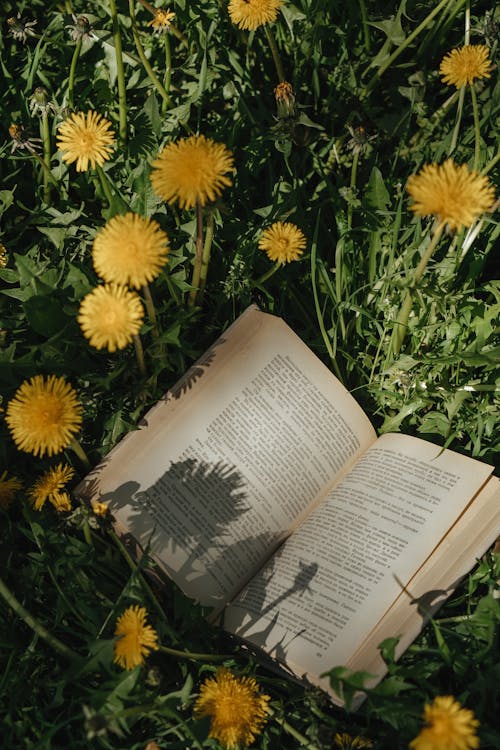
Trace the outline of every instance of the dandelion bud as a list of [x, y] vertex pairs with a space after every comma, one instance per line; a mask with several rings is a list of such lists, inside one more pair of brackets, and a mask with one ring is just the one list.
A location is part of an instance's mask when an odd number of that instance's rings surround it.
[[49, 94], [45, 88], [39, 85], [34, 91], [31, 97], [29, 106], [32, 116], [39, 114], [43, 115], [50, 111], [55, 112], [55, 106], [50, 100]]
[[291, 84], [287, 82], [280, 82], [274, 91], [277, 107], [277, 112], [278, 118], [283, 119], [293, 118], [296, 117], [295, 96]]
[[72, 19], [73, 23], [66, 24], [65, 27], [69, 32], [72, 40], [76, 42], [91, 39], [95, 40], [99, 38], [95, 35], [94, 30], [89, 20], [86, 16], [77, 16], [72, 13]]
[[23, 125], [13, 123], [9, 127], [9, 134], [12, 140], [11, 153], [12, 153], [19, 148], [28, 150], [32, 154], [36, 152], [36, 147], [42, 141], [38, 138], [29, 138], [26, 130]]
[[0, 268], [5, 268], [7, 265], [8, 256], [8, 252], [5, 246], [0, 241]]
[[9, 27], [9, 30], [15, 40], [20, 41], [24, 44], [26, 41], [28, 36], [34, 36], [36, 35], [33, 29], [37, 22], [36, 21], [24, 21], [19, 13], [18, 13], [17, 17], [10, 17], [6, 20]]

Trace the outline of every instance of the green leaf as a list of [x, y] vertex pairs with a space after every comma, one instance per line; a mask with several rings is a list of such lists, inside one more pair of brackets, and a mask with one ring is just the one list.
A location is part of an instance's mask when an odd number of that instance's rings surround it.
[[153, 133], [159, 138], [161, 137], [162, 127], [162, 122], [157, 97], [153, 91], [147, 98], [143, 108], [150, 122]]
[[383, 179], [382, 174], [378, 167], [374, 166], [371, 171], [367, 189], [365, 195], [366, 202], [370, 208], [377, 210], [384, 211], [390, 203], [390, 196]]
[[450, 430], [450, 421], [446, 415], [437, 411], [432, 411], [425, 415], [418, 429], [418, 432], [423, 433], [436, 433], [446, 437]]
[[32, 328], [35, 332], [48, 338], [60, 331], [67, 321], [66, 317], [63, 313], [60, 303], [56, 298], [45, 295], [37, 295], [31, 297], [25, 301], [23, 306], [29, 323]]

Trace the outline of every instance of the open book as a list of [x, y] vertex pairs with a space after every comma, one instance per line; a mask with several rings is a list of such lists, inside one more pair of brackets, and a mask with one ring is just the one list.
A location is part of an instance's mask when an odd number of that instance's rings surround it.
[[131, 533], [143, 547], [149, 543], [158, 563], [185, 593], [223, 616], [223, 628], [257, 647], [301, 677], [325, 689], [337, 701], [322, 673], [338, 665], [373, 673], [372, 687], [383, 676], [385, 667], [376, 647], [388, 636], [400, 637], [399, 654], [416, 638], [428, 614], [434, 611], [500, 534], [500, 481], [490, 476], [492, 467], [425, 441], [400, 434], [377, 436], [366, 415], [338, 380], [281, 319], [250, 307], [170, 392], [143, 419], [138, 430], [127, 435], [80, 486], [80, 495], [108, 503], [121, 529]]

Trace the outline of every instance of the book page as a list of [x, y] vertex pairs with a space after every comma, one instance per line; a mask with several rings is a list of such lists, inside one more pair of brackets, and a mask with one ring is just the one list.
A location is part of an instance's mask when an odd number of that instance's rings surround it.
[[186, 594], [211, 607], [223, 606], [244, 585], [296, 524], [298, 519], [324, 492], [324, 488], [359, 457], [376, 436], [366, 416], [344, 387], [281, 319], [251, 308], [227, 331], [189, 374], [146, 416], [139, 430], [128, 435], [86, 479], [79, 493], [108, 503], [120, 527], [131, 533], [143, 547], [149, 543], [156, 559]]
[[397, 659], [417, 636], [429, 617], [435, 613], [479, 559], [493, 544], [500, 535], [500, 479], [491, 476], [485, 486], [410, 581], [374, 629], [345, 666], [354, 671], [362, 669], [371, 673], [374, 677], [369, 686], [376, 684], [388, 671], [377, 647], [385, 638], [399, 637], [395, 653]]
[[[329, 668], [346, 664], [401, 592], [400, 581], [407, 584], [448, 531], [489, 476], [491, 467], [421, 440], [402, 435], [384, 435], [359, 459], [350, 471], [253, 579], [226, 610], [224, 625], [226, 629], [262, 648], [269, 654], [314, 681]], [[327, 689], [327, 680], [322, 680], [322, 686]]]

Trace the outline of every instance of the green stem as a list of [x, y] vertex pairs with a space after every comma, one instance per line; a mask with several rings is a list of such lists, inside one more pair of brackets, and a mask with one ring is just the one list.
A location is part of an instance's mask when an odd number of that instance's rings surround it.
[[[146, 72], [154, 86], [163, 100], [163, 105], [166, 109], [170, 103], [170, 99], [169, 95], [153, 70], [145, 54], [140, 38], [136, 21], [134, 4], [134, 0], [129, 0], [129, 11], [132, 27], [132, 31], [136, 48], [142, 63]], [[154, 8], [151, 12], [154, 14]]]
[[282, 265], [281, 261], [277, 261], [274, 265], [269, 268], [266, 272], [255, 281], [253, 282], [252, 286], [254, 287], [259, 286], [269, 279]]
[[470, 89], [473, 109], [474, 129], [474, 156], [473, 169], [478, 171], [480, 158], [480, 126], [479, 113], [476, 93], [473, 81], [470, 85]]
[[133, 574], [138, 576], [141, 584], [146, 594], [163, 621], [165, 621], [170, 632], [173, 633], [172, 629], [166, 620], [165, 614], [155, 595], [141, 572], [138, 566], [132, 558], [123, 544], [113, 529], [109, 529], [108, 534], [124, 558]]
[[335, 372], [338, 378], [342, 381], [342, 378], [339, 367], [337, 363], [330, 339], [327, 333], [325, 326], [322, 312], [320, 308], [317, 288], [316, 273], [317, 239], [319, 224], [319, 212], [311, 250], [311, 279], [314, 301], [318, 323], [319, 325], [323, 340], [327, 350]]
[[191, 284], [194, 288], [190, 292], [188, 302], [188, 307], [193, 307], [197, 300], [200, 282], [201, 267], [203, 251], [203, 217], [202, 206], [198, 200], [196, 203], [196, 251]]
[[405, 337], [409, 315], [411, 311], [413, 302], [413, 293], [419, 282], [430, 259], [435, 251], [445, 225], [442, 221], [436, 229], [434, 235], [431, 240], [414, 273], [412, 285], [408, 290], [396, 319], [393, 331], [392, 351], [394, 355], [398, 355]]
[[481, 172], [482, 175], [485, 175], [489, 173], [497, 163], [500, 159], [500, 149], [495, 156], [491, 159], [483, 169]]
[[86, 542], [89, 546], [93, 546], [93, 543], [90, 529], [87, 518], [84, 518], [83, 521], [83, 527], [82, 525], [84, 537]]
[[276, 713], [270, 708], [270, 713], [274, 720], [303, 747], [307, 748], [309, 750], [319, 750], [318, 746], [317, 746], [310, 742], [307, 738], [284, 719], [276, 715]]
[[212, 243], [214, 234], [214, 212], [209, 210], [207, 220], [207, 226], [205, 232], [205, 237], [202, 255], [200, 274], [199, 289], [198, 302], [200, 303], [202, 298], [206, 283]]
[[120, 29], [117, 12], [116, 4], [115, 0], [109, 0], [112, 20], [112, 28], [115, 51], [117, 71], [118, 94], [119, 110], [119, 135], [122, 146], [127, 142], [127, 115], [125, 78], [123, 62], [122, 43]]
[[377, 70], [361, 93], [361, 98], [367, 96], [379, 81], [381, 77], [384, 73], [400, 55], [431, 22], [438, 13], [449, 4], [449, 0], [441, 0], [419, 25], [396, 49], [389, 57]]
[[68, 447], [74, 452], [82, 463], [87, 469], [91, 469], [91, 464], [89, 459], [86, 453], [82, 447], [79, 441], [75, 438], [73, 439]]
[[41, 638], [47, 642], [56, 652], [72, 661], [77, 661], [80, 657], [71, 649], [60, 641], [28, 612], [6, 585], [0, 577], [0, 594], [4, 599], [8, 605], [16, 614], [20, 618]]
[[272, 32], [268, 24], [264, 24], [264, 29], [271, 51], [276, 69], [277, 75], [280, 83], [286, 81], [283, 65], [281, 60], [276, 42]]
[[465, 13], [465, 21], [464, 40], [464, 44], [466, 45], [470, 44], [470, 0], [467, 0], [466, 4]]
[[[357, 171], [359, 160], [359, 154], [360, 152], [356, 150], [354, 153], [353, 161], [351, 169], [350, 185], [351, 193], [351, 198], [354, 199], [354, 192], [356, 187], [357, 175]], [[351, 231], [352, 224], [353, 206], [352, 201], [348, 204], [347, 227], [347, 231]]]
[[164, 35], [165, 61], [165, 72], [164, 76], [163, 85], [164, 89], [167, 94], [167, 100], [164, 99], [162, 106], [162, 114], [165, 115], [167, 110], [168, 104], [169, 93], [171, 81], [171, 74], [172, 70], [171, 65], [171, 52], [170, 37], [167, 31]]
[[370, 51], [370, 40], [369, 25], [368, 27], [366, 8], [364, 0], [359, 0], [359, 3], [362, 21], [364, 38], [364, 44], [366, 52], [369, 53]]
[[465, 87], [461, 87], [459, 91], [459, 98], [457, 106], [457, 114], [451, 141], [450, 146], [448, 152], [448, 157], [452, 154], [456, 147], [461, 123], [463, 108], [465, 93]]
[[160, 651], [169, 655], [177, 657], [201, 661], [222, 661], [228, 659], [234, 658], [234, 655], [230, 654], [215, 654], [199, 653], [175, 649], [161, 645], [159, 647]]
[[144, 352], [141, 339], [138, 333], [133, 336], [134, 345], [136, 354], [136, 357], [141, 374], [145, 377], [147, 376], [146, 366], [145, 365]]
[[74, 109], [74, 89], [76, 68], [79, 57], [81, 51], [82, 43], [82, 39], [78, 39], [74, 51], [71, 62], [68, 83], [68, 106], [70, 109]]
[[58, 190], [59, 192], [59, 185], [52, 174], [49, 168], [42, 157], [37, 153], [33, 151], [32, 155], [37, 161], [43, 169], [47, 177]]
[[109, 183], [109, 182], [102, 168], [99, 164], [96, 164], [96, 170], [98, 175], [106, 198], [108, 202], [109, 206], [111, 206], [113, 201], [113, 197]]
[[48, 169], [43, 170], [44, 182], [44, 200], [46, 204], [50, 204], [50, 187], [48, 174], [50, 174], [51, 152], [50, 132], [47, 108], [42, 113], [42, 135], [43, 141], [44, 161]]
[[145, 283], [142, 288], [145, 303], [148, 314], [149, 319], [152, 325], [152, 332], [154, 337], [157, 338], [159, 337], [159, 330], [156, 313], [154, 302], [151, 293], [150, 288], [148, 283]]

